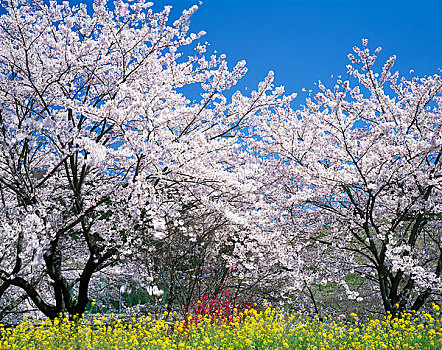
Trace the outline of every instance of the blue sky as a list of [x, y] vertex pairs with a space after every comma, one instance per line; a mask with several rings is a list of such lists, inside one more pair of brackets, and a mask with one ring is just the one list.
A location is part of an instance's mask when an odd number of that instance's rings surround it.
[[[255, 88], [258, 82], [264, 78], [269, 70], [276, 71], [276, 85], [285, 85], [287, 92], [299, 92], [299, 103], [305, 95], [301, 93], [301, 88], [312, 89], [316, 81], [320, 80], [330, 84], [334, 81], [329, 76], [346, 73], [347, 55], [354, 45], [360, 45], [362, 38], [368, 38], [370, 48], [382, 46], [383, 50], [380, 56], [380, 66], [391, 55], [396, 54], [398, 58], [395, 67], [403, 74], [408, 74], [409, 69], [414, 69], [417, 75], [430, 75], [438, 72], [438, 68], [442, 68], [442, 0], [399, 1], [395, 0], [372, 0], [368, 1], [352, 0], [203, 0], [199, 10], [192, 17], [191, 31], [205, 30], [208, 34], [201, 40], [210, 42], [212, 50], [227, 54], [227, 58], [232, 67], [238, 60], [246, 59], [249, 72], [240, 85]], [[173, 5], [172, 19], [177, 18], [182, 10], [198, 3], [198, 0], [153, 0], [158, 11], [165, 5]], [[89, 6], [93, 0], [84, 0]], [[72, 4], [82, 0], [70, 0]]]
[[[405, 75], [411, 68], [419, 75], [430, 75], [438, 72], [438, 68], [442, 68], [442, 0], [403, 1], [318, 0], [205, 0], [193, 17], [191, 28], [196, 31], [203, 29], [208, 33], [205, 37], [214, 49], [227, 54], [230, 63], [245, 58], [249, 71], [243, 82], [251, 88], [264, 78], [268, 70], [275, 71], [277, 84], [286, 86], [288, 92], [300, 92], [302, 88], [311, 89], [317, 80], [331, 83], [330, 75], [345, 74], [348, 54], [354, 45], [361, 45], [361, 38], [368, 38], [370, 47], [382, 46], [381, 62], [393, 54], [397, 55], [396, 68]], [[177, 11], [196, 3], [191, 0], [160, 0], [156, 4], [172, 4]]]

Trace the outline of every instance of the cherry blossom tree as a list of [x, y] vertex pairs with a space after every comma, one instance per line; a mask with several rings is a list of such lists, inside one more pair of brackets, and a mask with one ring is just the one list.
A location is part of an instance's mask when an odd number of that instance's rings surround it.
[[228, 265], [224, 256], [229, 256], [233, 250], [233, 237], [237, 237], [236, 227], [223, 216], [214, 211], [209, 211], [205, 208], [184, 208], [181, 212], [181, 222], [166, 220], [172, 224], [167, 225], [166, 236], [161, 240], [152, 240], [149, 245], [150, 252], [146, 252], [145, 264], [149, 271], [149, 275], [155, 278], [155, 283], [165, 291], [167, 296], [167, 304], [169, 309], [187, 309], [197, 302], [199, 295], [216, 295], [222, 290], [231, 273], [232, 267]]
[[392, 71], [395, 56], [391, 57], [377, 74], [374, 67], [380, 48], [371, 53], [367, 46], [367, 40], [363, 40], [363, 48], [354, 47], [355, 55], [349, 55], [348, 80], [339, 77], [335, 86], [329, 90], [319, 81], [319, 92], [312, 98], [307, 98], [306, 105], [294, 113], [286, 109], [263, 124], [263, 138], [253, 144], [268, 159], [262, 164], [272, 181], [268, 186], [267, 199], [278, 204], [274, 228], [290, 247], [298, 247], [293, 257], [299, 261], [298, 268], [304, 271], [305, 281], [325, 283], [332, 281], [340, 284], [351, 298], [363, 299], [347, 282], [349, 275], [360, 276], [366, 282], [373, 282], [385, 310], [394, 313], [407, 309], [417, 310], [433, 297], [440, 297], [442, 290], [442, 113], [442, 83], [440, 73], [430, 76], [406, 78]]
[[[12, 287], [22, 290], [47, 317], [54, 318], [61, 312], [80, 315], [88, 305], [90, 281], [97, 272], [138, 257], [138, 247], [144, 247], [152, 238], [159, 239], [165, 237], [166, 219], [179, 223], [181, 203], [212, 209], [234, 224], [243, 213], [258, 212], [252, 209], [257, 189], [251, 181], [242, 181], [248, 177], [247, 154], [241, 155], [241, 140], [251, 137], [254, 124], [259, 118], [269, 119], [276, 109], [288, 105], [294, 96], [284, 97], [282, 88], [273, 89], [273, 75], [269, 75], [250, 96], [228, 92], [247, 71], [243, 60], [230, 70], [223, 55], [208, 55], [206, 45], [197, 41], [204, 33], [189, 33], [189, 20], [197, 6], [184, 11], [179, 19], [169, 24], [170, 6], [155, 14], [152, 3], [140, 0], [134, 2], [116, 1], [111, 11], [103, 0], [94, 1], [92, 15], [88, 13], [85, 5], [70, 7], [66, 1], [61, 4], [36, 0], [7, 0], [2, 2], [6, 12], [0, 19], [0, 273], [2, 293]], [[190, 85], [199, 97], [192, 101], [184, 95], [184, 88]], [[193, 45], [195, 52], [185, 57], [182, 47]]]

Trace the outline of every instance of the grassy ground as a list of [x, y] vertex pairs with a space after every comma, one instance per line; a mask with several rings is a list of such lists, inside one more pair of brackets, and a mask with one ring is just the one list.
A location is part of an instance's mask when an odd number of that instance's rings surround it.
[[25, 321], [17, 328], [5, 329], [0, 326], [0, 349], [39, 349], [43, 350], [70, 349], [74, 350], [91, 349], [98, 350], [115, 349], [190, 349], [202, 350], [209, 349], [224, 349], [229, 350], [244, 349], [307, 349], [311, 350], [340, 349], [409, 349], [442, 350], [442, 321], [439, 309], [436, 305], [431, 313], [409, 313], [400, 318], [386, 317], [382, 319], [360, 320], [353, 314], [350, 319], [328, 318], [321, 321], [317, 319], [284, 312], [278, 308], [274, 309], [268, 307], [260, 312], [254, 309], [247, 309], [242, 312], [235, 312], [227, 317], [219, 313], [195, 317], [189, 316], [183, 320], [175, 320], [176, 315], [166, 313], [137, 319], [133, 318], [132, 323], [124, 323], [117, 320], [104, 322], [104, 318], [98, 316], [91, 320], [80, 320], [76, 322], [68, 322], [65, 318], [52, 322], [48, 320], [35, 323]]

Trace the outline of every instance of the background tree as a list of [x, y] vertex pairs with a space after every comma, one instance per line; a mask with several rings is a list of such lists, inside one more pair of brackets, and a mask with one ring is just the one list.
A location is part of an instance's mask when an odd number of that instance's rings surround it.
[[226, 259], [234, 249], [231, 236], [235, 236], [235, 226], [218, 213], [198, 210], [198, 208], [187, 208], [182, 210], [180, 222], [169, 221], [166, 232], [166, 237], [160, 240], [152, 241], [150, 245], [150, 251], [146, 253], [146, 258], [145, 262], [150, 276], [154, 276], [155, 283], [164, 290], [167, 304], [169, 309], [187, 309], [196, 302], [201, 295], [215, 295], [219, 293], [230, 276], [232, 268], [228, 266]]
[[[231, 88], [247, 72], [242, 61], [229, 71], [224, 55], [206, 57], [206, 45], [197, 44], [194, 53], [185, 58], [179, 50], [204, 35], [189, 33], [189, 19], [198, 7], [185, 10], [178, 20], [168, 25], [169, 6], [157, 14], [151, 10], [152, 3], [142, 0], [132, 3], [117, 0], [112, 11], [100, 0], [94, 2], [93, 13], [89, 16], [85, 5], [70, 7], [67, 2], [60, 4], [35, 0], [10, 0], [3, 2], [6, 12], [0, 19], [0, 275], [3, 286], [14, 286], [22, 289], [42, 313], [53, 319], [62, 311], [73, 315], [83, 313], [89, 301], [89, 285], [94, 274], [136, 256], [137, 250], [153, 236], [161, 240], [166, 227], [165, 216], [180, 220], [180, 202], [173, 199], [181, 197], [202, 207], [218, 206], [220, 212], [239, 213], [239, 209], [252, 206], [254, 189], [242, 181], [247, 168], [238, 152], [240, 137], [250, 137], [242, 131], [253, 121], [254, 114], [269, 116], [276, 106], [287, 105], [294, 96], [284, 97], [282, 88], [273, 90], [271, 74], [249, 98], [236, 91], [230, 98], [222, 92]], [[195, 86], [195, 95], [201, 96], [192, 101], [182, 93], [185, 86]]]
[[305, 106], [295, 113], [283, 109], [275, 119], [269, 119], [263, 126], [263, 138], [254, 144], [263, 155], [268, 155], [266, 170], [273, 179], [267, 197], [277, 203], [280, 218], [275, 228], [290, 246], [299, 247], [294, 259], [298, 259], [307, 277], [314, 272], [314, 281], [333, 281], [340, 284], [352, 299], [360, 298], [359, 293], [347, 284], [349, 277], [360, 276], [365, 283], [374, 282], [385, 310], [394, 313], [407, 309], [417, 310], [432, 298], [440, 298], [442, 283], [442, 192], [442, 127], [441, 96], [442, 84], [440, 75], [406, 78], [392, 72], [395, 56], [390, 58], [378, 74], [373, 68], [380, 48], [371, 54], [367, 46], [367, 40], [363, 40], [363, 48], [354, 47], [355, 55], [349, 55], [352, 64], [347, 66], [350, 80], [338, 79], [334, 88], [328, 89], [319, 81], [319, 91], [313, 99], [308, 98]]

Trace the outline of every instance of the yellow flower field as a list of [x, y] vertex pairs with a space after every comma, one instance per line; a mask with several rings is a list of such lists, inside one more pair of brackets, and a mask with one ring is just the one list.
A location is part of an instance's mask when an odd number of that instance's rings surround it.
[[25, 321], [15, 329], [6, 329], [0, 324], [0, 349], [20, 349], [38, 350], [65, 349], [73, 350], [92, 349], [96, 350], [145, 349], [224, 349], [228, 350], [245, 349], [307, 349], [311, 350], [338, 349], [409, 349], [442, 350], [442, 320], [437, 305], [431, 314], [421, 312], [404, 314], [401, 318], [386, 317], [382, 319], [360, 320], [353, 314], [347, 319], [331, 317], [321, 321], [312, 317], [302, 317], [298, 314], [283, 312], [278, 308], [268, 307], [262, 312], [247, 308], [244, 312], [236, 312], [230, 321], [224, 323], [221, 315], [202, 316], [193, 319], [190, 315], [184, 320], [177, 320], [175, 313], [133, 318], [131, 323], [117, 320], [110, 321], [98, 316], [94, 319], [71, 322], [65, 319], [60, 319], [53, 322], [46, 320], [36, 323]]

